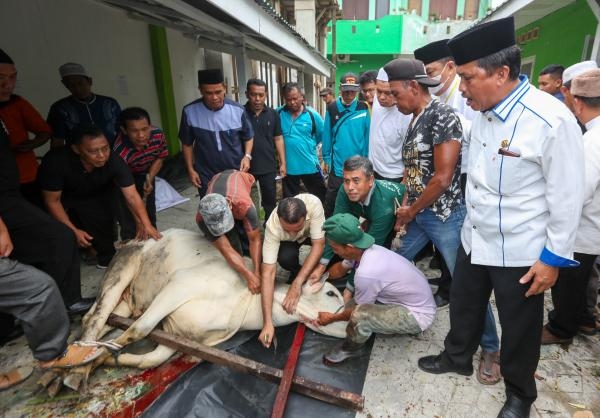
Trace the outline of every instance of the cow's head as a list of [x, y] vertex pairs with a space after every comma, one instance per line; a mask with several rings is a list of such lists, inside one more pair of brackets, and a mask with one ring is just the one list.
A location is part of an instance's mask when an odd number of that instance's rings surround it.
[[302, 295], [295, 313], [299, 318], [299, 320], [303, 322], [310, 328], [315, 331], [323, 334], [345, 339], [347, 322], [343, 321], [334, 322], [326, 326], [321, 326], [316, 323], [317, 316], [319, 311], [330, 312], [337, 312], [342, 310], [344, 305], [343, 298], [339, 291], [330, 282], [325, 282], [321, 289], [315, 291], [314, 287], [307, 285], [303, 287]]

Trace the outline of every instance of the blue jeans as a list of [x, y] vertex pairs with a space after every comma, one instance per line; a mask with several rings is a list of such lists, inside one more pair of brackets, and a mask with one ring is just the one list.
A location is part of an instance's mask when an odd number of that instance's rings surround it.
[[[454, 208], [450, 216], [444, 221], [437, 217], [429, 207], [418, 214], [414, 220], [407, 225], [407, 233], [402, 239], [402, 246], [396, 251], [402, 256], [412, 261], [417, 254], [429, 241], [433, 243], [444, 259], [449, 270], [453, 274], [456, 262], [457, 251], [461, 243], [460, 233], [466, 212], [465, 206], [461, 204]], [[500, 344], [491, 306], [489, 303], [483, 333], [480, 344], [484, 350], [492, 352], [498, 351]]]

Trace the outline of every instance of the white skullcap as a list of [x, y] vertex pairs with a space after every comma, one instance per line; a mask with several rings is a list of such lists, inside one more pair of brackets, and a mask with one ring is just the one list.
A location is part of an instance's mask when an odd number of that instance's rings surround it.
[[562, 79], [563, 85], [564, 85], [570, 81], [574, 78], [588, 71], [599, 68], [595, 61], [584, 61], [572, 65], [566, 68], [563, 73]]
[[377, 75], [376, 79], [382, 81], [387, 82], [389, 81], [388, 76], [384, 68], [380, 68]]

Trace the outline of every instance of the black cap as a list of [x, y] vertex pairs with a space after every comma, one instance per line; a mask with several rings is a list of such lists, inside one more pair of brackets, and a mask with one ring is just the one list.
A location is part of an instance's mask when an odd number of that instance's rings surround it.
[[198, 85], [207, 84], [216, 84], [223, 83], [224, 80], [222, 70], [220, 69], [209, 69], [205, 70], [198, 70]]
[[329, 94], [333, 95], [333, 90], [331, 88], [327, 87], [322, 89], [321, 89], [319, 93], [319, 96], [325, 96]]
[[358, 76], [351, 72], [350, 72], [343, 75], [340, 80], [340, 88], [339, 86], [340, 91], [360, 91], [360, 86], [358, 82]]
[[10, 56], [3, 51], [5, 50], [0, 49], [0, 64], [14, 64], [14, 63]]
[[415, 50], [414, 55], [415, 59], [422, 61], [425, 65], [437, 61], [441, 59], [452, 57], [452, 54], [450, 50], [447, 45], [448, 39], [444, 39], [438, 41], [432, 42], [422, 47]]
[[514, 21], [513, 16], [485, 23], [473, 27], [457, 35], [448, 42], [448, 46], [457, 65], [462, 65], [475, 60], [491, 55], [516, 44], [515, 38]]
[[427, 76], [424, 64], [421, 60], [398, 58], [391, 61], [384, 66], [384, 71], [387, 73], [389, 81], [404, 80], [414, 80], [421, 84], [429, 86], [436, 86], [440, 84], [440, 82], [432, 79]]

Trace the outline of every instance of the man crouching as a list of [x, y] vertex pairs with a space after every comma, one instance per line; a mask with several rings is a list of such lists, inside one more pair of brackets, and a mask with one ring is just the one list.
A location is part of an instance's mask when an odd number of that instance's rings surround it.
[[374, 243], [374, 238], [360, 229], [359, 221], [356, 217], [345, 213], [332, 216], [323, 225], [326, 239], [335, 253], [345, 259], [355, 262], [355, 298], [349, 302], [345, 310], [339, 313], [319, 312], [317, 321], [321, 326], [336, 321], [348, 321], [346, 340], [341, 346], [324, 355], [323, 359], [326, 364], [338, 364], [350, 358], [362, 355], [364, 344], [374, 332], [384, 334], [417, 334], [427, 329], [434, 322], [436, 307], [431, 290], [423, 273], [408, 260], [394, 252]]

